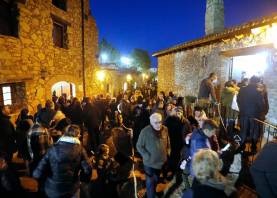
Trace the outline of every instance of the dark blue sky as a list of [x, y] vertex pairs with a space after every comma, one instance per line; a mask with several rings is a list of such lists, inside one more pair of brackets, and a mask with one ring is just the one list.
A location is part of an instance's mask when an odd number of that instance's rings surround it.
[[[99, 31], [99, 40], [104, 38], [120, 51], [122, 55], [127, 55], [135, 48], [141, 48], [149, 51], [150, 54], [156, 51], [197, 38], [204, 36], [205, 6], [207, 1], [203, 0], [90, 0], [92, 14], [95, 18]], [[277, 11], [277, 0], [225, 0], [225, 26], [229, 27], [243, 23]], [[151, 65], [156, 66], [155, 59]]]

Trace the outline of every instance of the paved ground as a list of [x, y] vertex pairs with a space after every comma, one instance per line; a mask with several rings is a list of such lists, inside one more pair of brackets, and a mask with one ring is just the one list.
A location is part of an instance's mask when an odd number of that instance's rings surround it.
[[[17, 167], [20, 167], [18, 171], [21, 176], [20, 178], [22, 185], [25, 190], [29, 192], [30, 196], [31, 197], [35, 197], [35, 192], [37, 192], [38, 186], [37, 181], [32, 178], [25, 175], [27, 174], [24, 163], [22, 160], [15, 157], [13, 161], [17, 164]], [[239, 193], [241, 198], [257, 198], [257, 197], [254, 191], [248, 187], [247, 186], [243, 186], [240, 190], [239, 188]], [[172, 198], [179, 198], [183, 195], [182, 194], [185, 187], [183, 182], [179, 187], [177, 187], [174, 191], [163, 197]], [[165, 195], [169, 190], [175, 183], [175, 178], [172, 178], [174, 179], [170, 182], [163, 183], [159, 183], [157, 190], [159, 192], [164, 192]], [[136, 166], [136, 169], [135, 174], [139, 183], [143, 185], [145, 180], [145, 176], [141, 170], [138, 170], [140, 166]], [[138, 191], [139, 197], [143, 197], [145, 193], [145, 188], [139, 188]], [[94, 170], [92, 177], [93, 180], [95, 180], [97, 176], [96, 172]], [[138, 165], [140, 162], [136, 160]], [[130, 194], [129, 198], [133, 197]]]

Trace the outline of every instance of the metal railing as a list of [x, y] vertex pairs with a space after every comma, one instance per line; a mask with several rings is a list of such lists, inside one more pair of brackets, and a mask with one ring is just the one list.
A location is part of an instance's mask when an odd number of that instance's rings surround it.
[[260, 144], [260, 148], [262, 148], [264, 144], [268, 143], [269, 141], [273, 140], [274, 137], [277, 137], [277, 126], [274, 125], [268, 122], [267, 122], [254, 118], [254, 120], [258, 123], [262, 125], [263, 130], [261, 135]]

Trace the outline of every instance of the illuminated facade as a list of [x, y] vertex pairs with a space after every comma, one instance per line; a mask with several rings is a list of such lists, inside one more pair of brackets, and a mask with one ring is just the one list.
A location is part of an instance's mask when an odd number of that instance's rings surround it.
[[13, 109], [18, 109], [27, 104], [31, 112], [36, 109], [36, 105], [40, 103], [44, 104], [45, 100], [51, 98], [53, 91], [55, 91], [57, 95], [66, 94], [68, 98], [76, 96], [82, 98], [85, 92], [87, 96], [91, 96], [97, 93], [97, 88], [93, 78], [98, 63], [96, 55], [98, 52], [98, 32], [95, 21], [90, 12], [89, 0], [19, 0], [15, 1], [7, 0], [0, 0], [0, 12], [5, 14], [0, 16], [0, 104], [7, 104], [12, 103]]
[[149, 76], [146, 74], [138, 72], [137, 70], [125, 68], [120, 68], [112, 64], [108, 64], [104, 65], [100, 65], [97, 72], [95, 74], [96, 84], [99, 91], [99, 93], [105, 94], [109, 94], [111, 96], [117, 96], [117, 94], [123, 91], [131, 90], [135, 89], [140, 86], [141, 86], [148, 81]]
[[190, 95], [197, 96], [199, 88], [200, 81], [208, 76], [210, 72], [215, 72], [219, 75], [220, 84], [218, 90], [222, 89], [224, 82], [230, 79], [235, 79], [239, 82], [242, 77], [250, 77], [255, 74], [263, 77], [264, 83], [267, 84], [270, 109], [267, 119], [273, 123], [277, 124], [277, 109], [273, 107], [277, 106], [277, 51], [275, 47], [277, 46], [277, 14], [266, 17], [228, 29], [218, 33], [210, 34], [202, 38], [195, 40], [170, 48], [156, 52], [153, 56], [158, 57], [158, 89], [163, 90], [167, 92], [172, 91], [183, 96]]

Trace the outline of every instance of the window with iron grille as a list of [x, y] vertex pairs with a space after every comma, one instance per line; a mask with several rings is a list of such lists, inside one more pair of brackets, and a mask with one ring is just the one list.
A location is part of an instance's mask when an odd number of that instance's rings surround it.
[[18, 16], [19, 14], [18, 9], [15, 3], [14, 4], [12, 0], [0, 0], [0, 34], [5, 35], [13, 36], [18, 37]]
[[52, 4], [57, 7], [65, 11], [67, 10], [67, 4], [66, 0], [52, 0]]
[[52, 33], [54, 45], [57, 47], [63, 48], [67, 48], [68, 47], [67, 42], [67, 26], [66, 24], [61, 22], [54, 19], [53, 20], [53, 33]]

